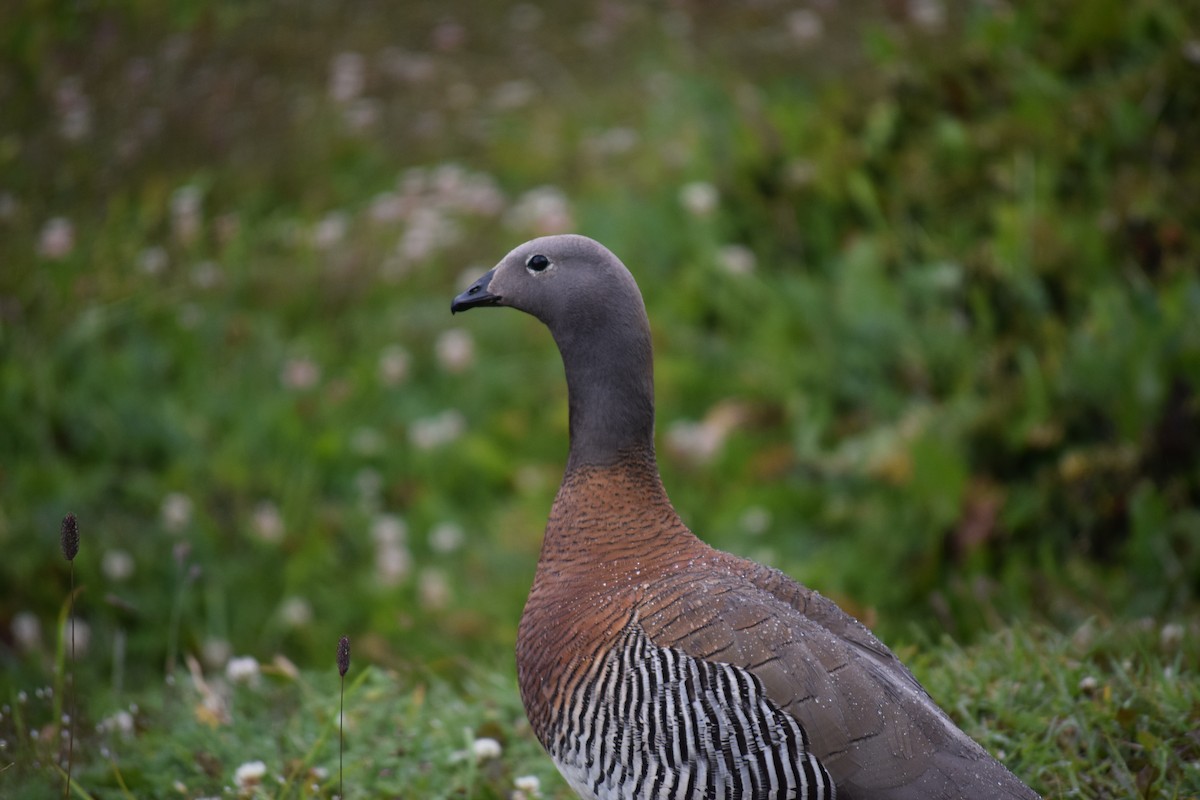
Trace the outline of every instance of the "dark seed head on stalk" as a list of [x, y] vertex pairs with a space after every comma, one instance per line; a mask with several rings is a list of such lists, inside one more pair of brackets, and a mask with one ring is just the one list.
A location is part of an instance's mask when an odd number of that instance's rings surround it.
[[67, 513], [62, 520], [60, 536], [61, 549], [66, 560], [73, 561], [78, 552], [80, 541], [77, 519], [73, 513]]
[[349, 669], [350, 661], [350, 649], [349, 638], [343, 635], [339, 640], [337, 648], [337, 663], [340, 676], [344, 677]]

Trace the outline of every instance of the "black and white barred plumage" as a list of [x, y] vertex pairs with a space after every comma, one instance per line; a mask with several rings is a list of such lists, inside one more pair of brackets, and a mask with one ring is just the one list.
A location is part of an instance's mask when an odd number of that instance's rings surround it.
[[633, 798], [672, 800], [834, 800], [837, 792], [827, 771], [810, 751], [804, 730], [793, 717], [779, 709], [766, 695], [756, 675], [735, 666], [693, 658], [676, 649], [655, 646], [636, 623], [629, 624], [620, 640], [577, 686], [548, 749], [567, 782], [586, 800], [625, 800]]

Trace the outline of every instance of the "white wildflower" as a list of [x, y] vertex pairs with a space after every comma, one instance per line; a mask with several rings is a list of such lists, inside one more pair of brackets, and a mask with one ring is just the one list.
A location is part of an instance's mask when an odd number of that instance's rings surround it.
[[410, 355], [404, 348], [398, 345], [389, 345], [382, 352], [379, 358], [377, 370], [380, 382], [386, 386], [396, 386], [403, 382], [409, 374]]
[[339, 103], [346, 103], [359, 97], [365, 89], [366, 81], [366, 61], [361, 54], [353, 52], [343, 52], [334, 57], [331, 64], [329, 83], [329, 97]]
[[72, 76], [61, 81], [55, 91], [55, 103], [59, 118], [59, 130], [64, 139], [71, 141], [78, 141], [84, 138], [90, 133], [92, 125], [92, 111], [90, 99], [84, 94], [81, 81], [76, 77]]
[[327, 214], [317, 223], [313, 230], [312, 241], [315, 247], [322, 250], [328, 250], [341, 243], [344, 239], [349, 227], [349, 215], [343, 211], [335, 211]]
[[97, 727], [99, 732], [104, 733], [115, 733], [124, 736], [130, 736], [134, 731], [134, 719], [131, 713], [125, 710], [120, 710], [100, 722]]
[[770, 526], [772, 521], [772, 515], [769, 510], [761, 506], [753, 506], [746, 509], [741, 515], [740, 522], [742, 529], [747, 533], [753, 535], [760, 535], [766, 531]]
[[204, 663], [211, 668], [217, 668], [229, 661], [232, 655], [232, 645], [227, 640], [211, 637], [202, 642], [201, 653]]
[[177, 533], [183, 530], [191, 521], [193, 506], [192, 500], [186, 495], [179, 492], [171, 492], [164, 499], [161, 506], [160, 512], [164, 526], [170, 532]]
[[437, 553], [447, 554], [453, 552], [461, 547], [465, 538], [462, 528], [454, 522], [442, 522], [435, 526], [429, 535], [430, 548]]
[[824, 27], [821, 17], [811, 9], [799, 9], [788, 14], [786, 20], [787, 31], [799, 45], [808, 45], [820, 39], [824, 31]]
[[536, 98], [536, 87], [530, 81], [518, 79], [501, 83], [494, 92], [491, 100], [492, 106], [498, 110], [505, 111], [518, 109], [530, 104]]
[[168, 265], [168, 255], [165, 249], [159, 246], [153, 246], [145, 249], [138, 255], [138, 267], [143, 274], [150, 275], [156, 275], [162, 273]]
[[12, 619], [11, 628], [13, 638], [19, 649], [27, 652], [38, 649], [41, 645], [41, 624], [36, 615], [27, 611], [22, 611], [15, 614]]
[[745, 275], [753, 272], [756, 266], [756, 258], [752, 250], [744, 245], [732, 244], [720, 248], [717, 253], [717, 260], [720, 266], [728, 273], [734, 275]]
[[466, 42], [466, 28], [453, 19], [445, 19], [434, 28], [433, 35], [433, 44], [436, 49], [443, 52], [449, 52], [457, 50]]
[[71, 631], [71, 625], [68, 625], [66, 634], [68, 645], [68, 651], [70, 651], [70, 643], [73, 636], [74, 648], [74, 660], [82, 660], [86, 655], [90, 645], [91, 635], [92, 631], [90, 626], [85, 620], [75, 617], [73, 620], [73, 634]]
[[502, 753], [502, 748], [500, 743], [496, 739], [488, 737], [481, 737], [474, 740], [472, 744], [472, 754], [475, 760], [479, 762], [499, 758]]
[[917, 26], [930, 31], [940, 30], [945, 24], [946, 12], [940, 0], [908, 0], [908, 12], [912, 20]]
[[196, 265], [192, 271], [191, 279], [194, 286], [200, 289], [211, 289], [217, 287], [222, 282], [223, 276], [219, 265], [212, 261], [202, 261]]
[[277, 506], [270, 501], [261, 501], [255, 507], [252, 518], [252, 530], [263, 542], [276, 543], [282, 540], [284, 535], [284, 524], [282, 516]]
[[291, 628], [301, 628], [311, 623], [313, 616], [313, 610], [309, 601], [302, 597], [292, 596], [285, 599], [280, 607], [279, 614], [283, 622]]
[[1162, 627], [1160, 634], [1160, 644], [1163, 650], [1174, 650], [1180, 645], [1184, 638], [1185, 632], [1184, 626], [1179, 623], [1168, 623]]
[[370, 533], [373, 540], [378, 544], [400, 544], [405, 542], [407, 537], [407, 526], [402, 518], [393, 514], [381, 514], [373, 520]]
[[199, 235], [202, 221], [202, 192], [198, 187], [191, 185], [184, 185], [173, 192], [170, 201], [170, 207], [172, 223], [172, 230], [177, 239], [185, 245], [193, 243]]
[[348, 129], [355, 133], [361, 133], [375, 126], [382, 114], [380, 105], [377, 100], [369, 98], [359, 98], [350, 103], [343, 112], [343, 119]]
[[375, 564], [376, 579], [381, 586], [387, 588], [393, 588], [404, 582], [411, 573], [412, 569], [412, 558], [407, 548], [402, 545], [391, 543], [385, 543], [376, 547]]
[[515, 791], [512, 800], [534, 800], [541, 797], [540, 782], [539, 778], [534, 775], [517, 776], [514, 780]]
[[281, 381], [286, 388], [300, 390], [311, 388], [317, 384], [320, 379], [320, 368], [312, 359], [301, 357], [290, 359], [284, 364], [281, 375]]
[[114, 582], [120, 582], [126, 580], [132, 576], [135, 570], [135, 560], [129, 552], [118, 548], [114, 548], [105, 551], [102, 557], [101, 569], [106, 578]]
[[681, 204], [686, 211], [696, 217], [708, 217], [716, 210], [719, 200], [719, 194], [716, 188], [712, 184], [705, 182], [692, 182], [684, 185], [680, 190], [679, 199]]
[[463, 328], [451, 328], [439, 335], [435, 345], [437, 360], [444, 370], [451, 373], [461, 373], [470, 367], [474, 360], [474, 342], [470, 333]]
[[257, 684], [260, 676], [260, 665], [253, 656], [232, 657], [226, 665], [225, 673], [227, 678], [230, 682], [251, 685]]
[[521, 196], [509, 213], [507, 221], [510, 227], [540, 235], [547, 235], [568, 232], [574, 227], [574, 219], [567, 199], [561, 190], [550, 186], [543, 186], [532, 189]]
[[418, 594], [423, 608], [430, 610], [437, 610], [445, 608], [449, 603], [451, 596], [451, 587], [446, 575], [440, 570], [433, 568], [427, 568], [422, 570], [418, 578]]
[[429, 417], [416, 420], [410, 425], [409, 436], [414, 446], [421, 450], [427, 451], [454, 441], [464, 433], [466, 428], [466, 420], [460, 412], [451, 408]]
[[75, 231], [73, 223], [64, 217], [53, 217], [45, 223], [39, 235], [38, 252], [43, 257], [56, 260], [64, 258], [72, 252], [75, 246]]
[[248, 792], [260, 785], [266, 773], [265, 764], [261, 761], [254, 761], [241, 764], [235, 771], [234, 782], [238, 790], [242, 792]]

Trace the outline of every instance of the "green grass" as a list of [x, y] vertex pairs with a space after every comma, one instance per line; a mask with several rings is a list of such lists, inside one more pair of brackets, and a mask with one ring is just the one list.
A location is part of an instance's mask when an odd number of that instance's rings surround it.
[[[1193, 673], [1200, 654], [1200, 632], [1195, 623], [1110, 623], [1092, 619], [1069, 635], [1038, 628], [1015, 628], [988, 635], [966, 648], [947, 640], [910, 646], [901, 651], [930, 692], [966, 730], [1047, 797], [1126, 798], [1190, 798], [1200, 791], [1200, 687]], [[210, 675], [202, 685], [185, 676], [173, 687], [138, 692], [136, 700], [97, 696], [91, 704], [99, 732], [86, 733], [79, 745], [84, 768], [76, 772], [79, 785], [92, 797], [215, 796], [227, 791], [239, 766], [261, 760], [266, 771], [261, 783], [247, 793], [263, 797], [331, 797], [337, 790], [336, 670], [294, 672], [292, 667], [265, 665], [254, 686]], [[347, 683], [345, 785], [349, 797], [391, 796], [508, 798], [518, 777], [535, 775], [545, 798], [572, 797], [532, 735], [521, 706], [511, 665], [469, 667], [452, 683], [434, 675], [372, 667], [351, 670]], [[5, 712], [0, 733], [36, 759], [48, 760], [51, 749], [30, 737], [46, 722], [50, 701], [32, 696]], [[38, 764], [20, 760], [4, 773], [3, 784], [30, 798], [57, 796], [51, 772]], [[480, 739], [495, 740], [500, 753], [479, 761], [473, 744]], [[128, 730], [120, 729], [120, 713], [127, 714]]]
[[[521, 240], [548, 230], [573, 229], [601, 239], [630, 265], [645, 293], [656, 345], [659, 442], [665, 483], [682, 515], [711, 544], [776, 565], [835, 599], [914, 657], [937, 697], [1051, 797], [1195, 796], [1195, 661], [1157, 647], [1155, 630], [1196, 617], [1200, 581], [1200, 167], [1200, 9], [1188, 2], [1036, 4], [842, 3], [809, 13], [767, 3], [704, 7], [394, 3], [6, 3], [0, 11], [0, 702], [0, 781], [54, 788], [54, 738], [63, 682], [59, 629], [70, 577], [54, 540], [64, 513], [78, 514], [79, 786], [93, 796], [160, 796], [203, 796], [231, 783], [237, 764], [261, 758], [274, 776], [329, 763], [332, 653], [339, 634], [355, 640], [350, 742], [356, 792], [399, 791], [380, 763], [427, 795], [503, 795], [527, 771], [556, 786], [523, 726], [508, 667], [518, 619], [566, 449], [566, 410], [561, 368], [545, 329], [516, 313], [450, 318], [449, 298]], [[189, 656], [214, 683], [233, 655], [294, 661], [301, 673], [234, 690], [232, 723], [197, 723]], [[505, 755], [473, 772], [448, 757], [464, 743], [495, 730]], [[91, 731], [133, 701], [141, 710], [128, 740]], [[404, 705], [431, 750], [391, 746]], [[1060, 636], [1102, 619], [1091, 643]]]

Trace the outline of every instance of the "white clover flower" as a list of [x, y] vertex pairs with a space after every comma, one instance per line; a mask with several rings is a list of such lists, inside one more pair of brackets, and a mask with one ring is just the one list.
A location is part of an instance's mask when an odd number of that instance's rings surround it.
[[501, 83], [495, 90], [491, 99], [491, 104], [496, 110], [507, 111], [518, 109], [528, 105], [535, 99], [537, 93], [536, 86], [528, 80], [518, 79]]
[[414, 446], [420, 450], [427, 451], [454, 441], [460, 437], [466, 430], [466, 419], [458, 410], [448, 409], [430, 417], [415, 420], [411, 425], [409, 431], [409, 436]]
[[169, 260], [168, 255], [165, 249], [159, 246], [153, 246], [145, 249], [138, 255], [138, 267], [143, 274], [150, 275], [156, 275], [162, 273], [167, 267]]
[[939, 30], [944, 26], [946, 14], [945, 9], [939, 0], [908, 0], [908, 12], [912, 20], [917, 26], [927, 30], [934, 31]]
[[43, 257], [56, 260], [64, 258], [72, 252], [75, 246], [75, 229], [73, 223], [64, 217], [53, 217], [45, 223], [39, 235], [38, 252]]
[[230, 658], [226, 666], [226, 677], [230, 682], [251, 685], [257, 683], [261, 673], [258, 661], [252, 656]]
[[[83, 659], [86, 655], [90, 645], [92, 631], [90, 626], [85, 620], [75, 617], [72, 622], [73, 630], [68, 626], [66, 635], [68, 644], [73, 639], [74, 643], [73, 654], [75, 660]], [[68, 645], [68, 654], [72, 650]]]
[[370, 533], [373, 540], [378, 544], [396, 544], [405, 542], [407, 538], [407, 526], [403, 518], [393, 514], [380, 514], [372, 522]]
[[227, 663], [232, 655], [232, 646], [227, 640], [211, 637], [202, 642], [201, 653], [204, 663], [210, 667], [215, 668]]
[[726, 272], [732, 275], [745, 275], [754, 271], [757, 262], [753, 251], [744, 245], [732, 244], [720, 248], [717, 253], [717, 262]]
[[562, 191], [553, 186], [543, 186], [532, 189], [521, 196], [508, 214], [507, 221], [510, 227], [532, 232], [538, 235], [547, 235], [566, 232], [574, 228], [574, 220], [568, 200]]
[[473, 339], [470, 333], [461, 328], [454, 328], [444, 331], [438, 338], [435, 345], [437, 360], [444, 370], [451, 373], [461, 373], [468, 369], [474, 361], [475, 355], [475, 348]]
[[501, 757], [502, 752], [502, 748], [500, 743], [496, 739], [488, 737], [481, 737], [474, 740], [472, 744], [472, 754], [475, 760], [480, 762]]
[[770, 511], [764, 507], [760, 506], [751, 506], [742, 513], [740, 520], [741, 527], [747, 533], [753, 535], [760, 535], [766, 531], [770, 526], [772, 521], [772, 515]]
[[11, 623], [12, 636], [19, 649], [27, 652], [39, 648], [41, 644], [41, 624], [36, 615], [27, 611], [15, 613]]
[[399, 585], [405, 581], [412, 571], [412, 558], [407, 548], [402, 545], [393, 543], [385, 543], [377, 546], [375, 556], [376, 578], [379, 584], [386, 588], [391, 588]]
[[315, 247], [322, 250], [328, 250], [341, 243], [344, 239], [349, 228], [349, 215], [343, 211], [335, 211], [327, 214], [317, 223], [312, 232], [312, 241]]
[[316, 385], [320, 379], [320, 367], [311, 359], [302, 357], [290, 359], [284, 364], [281, 374], [281, 382], [286, 388], [298, 390], [309, 389]]
[[192, 284], [199, 289], [211, 289], [217, 287], [222, 282], [223, 276], [220, 266], [216, 263], [212, 261], [203, 261], [196, 265], [191, 274]]
[[442, 522], [435, 526], [429, 535], [430, 548], [437, 553], [446, 554], [453, 552], [461, 547], [465, 539], [464, 533], [461, 526], [453, 522]]
[[1184, 638], [1186, 632], [1182, 624], [1173, 622], [1163, 626], [1160, 632], [1160, 646], [1165, 650], [1174, 650], [1180, 645]]
[[276, 543], [282, 540], [284, 535], [284, 526], [283, 519], [276, 505], [270, 501], [262, 501], [255, 506], [252, 518], [252, 527], [255, 534], [265, 542]]
[[437, 610], [445, 608], [449, 603], [451, 595], [451, 589], [449, 581], [443, 571], [433, 568], [427, 568], [422, 570], [418, 578], [418, 593], [422, 607], [428, 610]]
[[343, 52], [334, 57], [331, 64], [328, 90], [330, 98], [339, 103], [346, 103], [359, 97], [365, 89], [366, 81], [366, 60], [361, 54], [354, 52]]
[[343, 119], [348, 129], [355, 133], [361, 133], [375, 126], [382, 114], [381, 108], [378, 101], [370, 98], [359, 98], [348, 104], [343, 113]]
[[411, 205], [400, 194], [391, 191], [387, 191], [378, 194], [371, 200], [368, 211], [368, 216], [372, 222], [380, 224], [394, 223], [404, 219]]
[[403, 382], [408, 376], [410, 363], [410, 355], [404, 348], [398, 345], [390, 345], [383, 350], [380, 356], [377, 369], [380, 382], [386, 386], [396, 386]]
[[379, 500], [379, 495], [383, 487], [383, 478], [377, 470], [369, 467], [364, 467], [355, 474], [355, 484], [363, 504], [369, 507], [374, 505]]
[[72, 76], [62, 80], [56, 89], [55, 96], [56, 109], [59, 115], [59, 130], [64, 139], [71, 141], [78, 141], [84, 138], [91, 132], [92, 114], [91, 100], [84, 93], [79, 78]]
[[684, 185], [680, 190], [679, 199], [681, 204], [686, 211], [696, 217], [707, 217], [715, 211], [719, 202], [719, 194], [716, 188], [712, 184], [705, 182], [692, 182]]
[[170, 205], [172, 224], [172, 230], [177, 239], [184, 244], [189, 244], [195, 241], [199, 235], [202, 221], [202, 192], [198, 187], [191, 185], [186, 185], [177, 189], [171, 196]]
[[670, 425], [666, 434], [666, 443], [669, 450], [682, 460], [695, 464], [705, 464], [711, 461], [722, 448], [725, 438], [724, 432], [713, 426], [704, 423], [687, 420], [677, 420]]
[[261, 761], [253, 761], [241, 764], [235, 771], [234, 782], [239, 791], [246, 792], [260, 785], [266, 773], [265, 764]]
[[530, 800], [541, 797], [540, 785], [540, 781], [538, 777], [534, 775], [517, 776], [514, 780], [514, 786], [516, 790], [515, 797], [518, 792], [521, 798], [526, 798]]
[[280, 607], [279, 614], [283, 622], [291, 628], [301, 628], [309, 624], [313, 618], [313, 610], [309, 601], [302, 597], [292, 596], [285, 599]]
[[101, 568], [103, 574], [111, 581], [118, 582], [126, 580], [132, 576], [135, 570], [135, 560], [129, 552], [122, 549], [115, 548], [110, 550], [106, 550], [102, 557]]
[[124, 736], [130, 736], [134, 731], [134, 719], [131, 713], [125, 710], [120, 710], [100, 722], [97, 727], [101, 733], [115, 733]]
[[178, 492], [171, 492], [163, 500], [160, 511], [163, 523], [168, 531], [177, 533], [187, 526], [191, 520], [193, 505], [192, 500], [185, 494]]
[[799, 9], [788, 14], [786, 20], [787, 30], [794, 40], [801, 45], [807, 45], [820, 39], [824, 31], [824, 27], [821, 17], [811, 9]]

